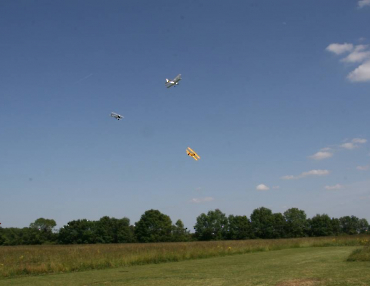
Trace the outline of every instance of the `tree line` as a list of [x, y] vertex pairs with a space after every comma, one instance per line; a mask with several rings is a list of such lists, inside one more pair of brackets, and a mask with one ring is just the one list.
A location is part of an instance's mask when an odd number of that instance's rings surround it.
[[0, 245], [23, 245], [46, 244], [78, 244], [119, 243], [176, 242], [195, 241], [224, 240], [265, 239], [348, 235], [370, 233], [370, 228], [366, 219], [360, 219], [355, 216], [346, 216], [339, 218], [331, 218], [326, 214], [318, 214], [311, 218], [307, 218], [305, 211], [293, 207], [282, 213], [273, 213], [269, 208], [261, 207], [253, 211], [249, 218], [245, 216], [231, 215], [227, 216], [219, 209], [211, 210], [207, 214], [203, 213], [197, 217], [193, 234], [186, 228], [181, 220], [177, 220], [173, 225], [169, 216], [164, 214], [157, 210], [148, 210], [141, 217], [139, 221], [132, 225], [127, 217], [120, 219], [105, 216], [96, 221], [84, 219], [74, 220], [69, 222], [58, 230], [55, 229], [57, 223], [52, 219], [39, 218], [28, 227], [22, 228], [0, 228]]

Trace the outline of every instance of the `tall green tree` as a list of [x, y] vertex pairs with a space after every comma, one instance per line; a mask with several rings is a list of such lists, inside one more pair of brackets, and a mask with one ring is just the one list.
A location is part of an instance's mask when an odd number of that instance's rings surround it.
[[334, 234], [333, 229], [332, 222], [330, 218], [327, 214], [317, 214], [309, 220], [310, 236], [316, 236], [314, 237], [323, 236], [329, 236]]
[[36, 244], [51, 243], [55, 243], [57, 240], [57, 234], [53, 232], [54, 229], [56, 225], [56, 223], [54, 219], [37, 218], [34, 222], [30, 224], [29, 229], [30, 227], [30, 231], [26, 230], [24, 230], [25, 233], [27, 237], [27, 241], [31, 242], [26, 244]]
[[169, 216], [162, 214], [160, 211], [151, 209], [147, 211], [142, 215], [140, 220], [135, 224], [135, 231], [136, 237], [139, 242], [165, 242], [173, 240], [171, 234], [172, 228], [172, 222]]
[[190, 240], [190, 236], [189, 231], [185, 227], [182, 221], [180, 219], [176, 221], [175, 225], [173, 225], [172, 234], [172, 241], [179, 242], [188, 241]]
[[342, 234], [343, 233], [340, 220], [337, 218], [332, 218], [331, 221], [331, 227], [333, 234], [337, 236]]
[[344, 216], [339, 219], [343, 233], [349, 234], [351, 235], [358, 234], [360, 228], [359, 225], [359, 219], [355, 216]]
[[86, 219], [80, 220], [74, 220], [69, 222], [63, 227], [59, 231], [58, 239], [59, 243], [64, 244], [91, 244], [96, 243], [96, 235], [95, 237], [96, 229], [96, 224], [94, 221], [90, 221]]
[[56, 225], [56, 223], [54, 219], [37, 218], [34, 222], [30, 224], [30, 228], [39, 229], [37, 230], [43, 231], [47, 231], [51, 232], [54, 228]]
[[286, 220], [286, 233], [287, 237], [303, 237], [306, 235], [307, 231], [308, 223], [307, 225], [306, 213], [302, 210], [297, 209], [299, 208], [291, 208], [284, 212], [284, 216]]
[[252, 212], [251, 216], [251, 224], [252, 230], [254, 237], [252, 238], [274, 238], [274, 217], [271, 210], [267, 208], [263, 207], [256, 209]]
[[251, 231], [251, 224], [247, 216], [239, 216], [229, 215], [228, 220], [228, 226], [227, 239], [234, 240], [240, 240], [249, 238], [252, 236]]
[[195, 232], [195, 236], [200, 240], [221, 240], [227, 238], [228, 220], [225, 214], [218, 209], [214, 210], [215, 211], [210, 211], [206, 214], [202, 213], [201, 215], [197, 217], [195, 227], [194, 225]]
[[281, 213], [274, 213], [273, 216], [273, 223], [274, 221], [273, 228], [273, 238], [282, 238], [286, 237], [285, 231], [286, 225], [286, 221], [284, 217]]
[[364, 219], [360, 219], [359, 222], [359, 227], [358, 232], [362, 234], [367, 233], [368, 233], [369, 229], [369, 224], [367, 220], [363, 218]]
[[95, 227], [94, 236], [97, 243], [120, 243], [133, 242], [135, 241], [134, 237], [134, 233], [130, 227], [130, 220], [127, 218], [118, 219], [105, 216], [99, 219], [101, 220], [95, 222]]

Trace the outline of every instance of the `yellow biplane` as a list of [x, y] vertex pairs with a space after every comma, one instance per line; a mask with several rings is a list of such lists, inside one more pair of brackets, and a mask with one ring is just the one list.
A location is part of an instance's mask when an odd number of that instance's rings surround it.
[[200, 156], [193, 150], [189, 147], [186, 149], [187, 155], [192, 157], [196, 160], [200, 159]]

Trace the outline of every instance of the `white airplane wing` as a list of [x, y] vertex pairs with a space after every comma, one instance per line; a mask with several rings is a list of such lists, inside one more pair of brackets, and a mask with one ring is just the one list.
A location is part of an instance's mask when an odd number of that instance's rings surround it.
[[177, 75], [173, 81], [175, 82], [179, 82], [177, 81], [181, 80], [181, 74]]
[[116, 113], [112, 112], [110, 116], [118, 119], [123, 118], [124, 118], [124, 117]]

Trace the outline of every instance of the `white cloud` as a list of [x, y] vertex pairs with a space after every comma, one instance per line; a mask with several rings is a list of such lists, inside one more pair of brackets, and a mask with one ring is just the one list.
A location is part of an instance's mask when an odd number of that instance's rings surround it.
[[342, 54], [346, 52], [349, 52], [353, 50], [353, 44], [350, 44], [346, 43], [342, 44], [332, 43], [326, 49], [326, 50], [334, 53], [338, 55]]
[[359, 63], [364, 61], [370, 57], [370, 51], [364, 51], [369, 47], [366, 45], [357, 45], [353, 51], [346, 57], [341, 60], [341, 61], [351, 63]]
[[[340, 145], [340, 147], [351, 150], [359, 147], [358, 143], [359, 144], [363, 144], [367, 142], [367, 139], [359, 138], [355, 138], [350, 141], [352, 142], [348, 142]], [[355, 144], [356, 143], [358, 144]]]
[[330, 172], [327, 170], [310, 170], [312, 171], [304, 172], [300, 175], [299, 176], [303, 178], [303, 177], [312, 176], [321, 176], [328, 175]]
[[356, 169], [361, 171], [365, 171], [369, 169], [369, 165], [364, 165], [366, 166], [357, 166]]
[[205, 197], [203, 198], [194, 198], [189, 202], [194, 203], [200, 203], [209, 202], [214, 200], [214, 198], [210, 197]]
[[[345, 53], [349, 53], [347, 56], [341, 59], [342, 62], [353, 63], [361, 63], [359, 66], [347, 75], [348, 80], [352, 82], [361, 82], [370, 81], [370, 52], [368, 45], [359, 45], [355, 46], [349, 43], [340, 44], [336, 43], [332, 43], [325, 49], [338, 55], [341, 55]], [[370, 0], [365, 0], [369, 2]], [[365, 3], [364, 1], [360, 3]]]
[[324, 147], [326, 148], [323, 148], [319, 151], [329, 151], [333, 149], [329, 147]]
[[282, 179], [287, 180], [291, 180], [296, 178], [292, 175], [287, 175], [282, 177], [280, 178]]
[[365, 7], [366, 6], [370, 6], [370, 0], [360, 0], [358, 3], [359, 8]]
[[341, 145], [340, 146], [340, 147], [351, 150], [357, 148], [358, 146], [352, 143], [348, 142], [349, 143], [345, 143]]
[[269, 187], [263, 184], [261, 184], [257, 186], [256, 189], [257, 190], [262, 191], [266, 191], [270, 189]]
[[353, 144], [354, 143], [358, 143], [363, 144], [367, 142], [367, 139], [359, 138], [356, 138], [352, 139]]
[[290, 175], [282, 177], [282, 179], [289, 180], [294, 179], [298, 179], [310, 176], [324, 176], [329, 174], [331, 172], [327, 170], [323, 170], [317, 169], [319, 170], [313, 170], [306, 172], [304, 172], [297, 176]]
[[324, 151], [320, 151], [311, 156], [308, 157], [315, 160], [320, 160], [332, 157], [333, 155], [333, 153], [328, 152]]
[[350, 81], [355, 82], [361, 82], [370, 81], [370, 60], [362, 64], [350, 73], [347, 77]]
[[344, 188], [344, 186], [339, 184], [335, 184], [337, 185], [329, 186], [325, 186], [325, 189], [328, 190], [336, 190]]

